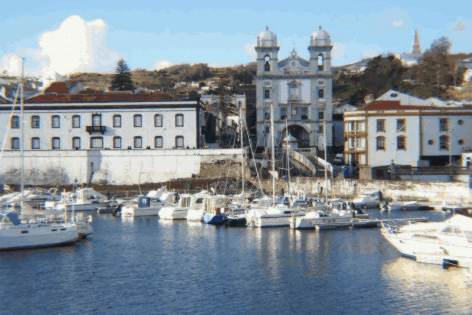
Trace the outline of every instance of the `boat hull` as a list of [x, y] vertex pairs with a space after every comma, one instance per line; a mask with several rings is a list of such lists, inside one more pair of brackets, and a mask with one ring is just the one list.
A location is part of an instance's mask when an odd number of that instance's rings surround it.
[[164, 207], [159, 211], [159, 217], [160, 219], [169, 220], [185, 220], [187, 217], [188, 208], [165, 207]]
[[161, 207], [155, 207], [141, 208], [130, 206], [132, 207], [123, 207], [121, 211], [121, 216], [124, 217], [131, 217], [150, 216], [158, 216], [160, 208]]
[[[32, 228], [25, 228], [21, 226], [17, 226], [10, 228], [0, 230], [0, 250], [4, 251], [7, 250], [11, 250], [28, 249], [60, 246], [74, 243], [78, 240], [79, 236], [76, 225], [71, 224], [59, 225], [53, 225], [45, 224], [43, 225], [39, 225]], [[24, 232], [28, 230], [28, 234]]]
[[187, 221], [200, 222], [203, 220], [204, 211], [202, 210], [188, 210], [187, 215]]
[[220, 225], [224, 224], [226, 220], [226, 216], [223, 214], [217, 214], [205, 213], [203, 217], [203, 222], [207, 224], [214, 225]]

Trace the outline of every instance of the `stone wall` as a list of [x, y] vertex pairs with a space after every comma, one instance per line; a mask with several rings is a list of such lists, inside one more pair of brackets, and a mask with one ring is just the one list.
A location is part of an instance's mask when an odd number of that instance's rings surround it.
[[[164, 182], [170, 180], [182, 178], [189, 178], [200, 173], [201, 165], [214, 163], [218, 161], [231, 160], [240, 160], [241, 149], [229, 149], [207, 150], [201, 149], [199, 150], [94, 150], [70, 151], [66, 150], [50, 151], [25, 151], [25, 171], [27, 184], [55, 185], [72, 184], [76, 178], [79, 183], [96, 183], [118, 185], [132, 185], [142, 183]], [[3, 182], [9, 184], [19, 183], [20, 152], [14, 151], [5, 151], [1, 159], [0, 172]]]

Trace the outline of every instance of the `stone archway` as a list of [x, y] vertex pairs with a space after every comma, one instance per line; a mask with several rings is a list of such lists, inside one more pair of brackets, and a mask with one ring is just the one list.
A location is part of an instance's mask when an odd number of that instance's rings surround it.
[[[307, 132], [305, 128], [299, 125], [290, 125], [289, 124], [288, 129], [290, 135], [297, 139], [299, 149], [300, 148], [308, 148], [310, 145], [309, 133]], [[286, 136], [286, 130], [284, 127], [281, 137], [280, 145], [282, 145], [283, 140]]]

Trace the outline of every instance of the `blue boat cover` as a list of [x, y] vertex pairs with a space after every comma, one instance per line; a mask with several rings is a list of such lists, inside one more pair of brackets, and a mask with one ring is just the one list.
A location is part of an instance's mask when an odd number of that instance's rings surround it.
[[0, 212], [0, 217], [5, 217], [14, 225], [18, 225], [22, 222], [21, 221], [19, 218], [19, 217], [18, 213], [14, 212]]

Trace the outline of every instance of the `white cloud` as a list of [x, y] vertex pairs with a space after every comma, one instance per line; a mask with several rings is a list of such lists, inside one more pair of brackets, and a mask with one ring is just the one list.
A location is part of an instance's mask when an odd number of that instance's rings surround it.
[[333, 59], [337, 59], [341, 60], [345, 57], [346, 53], [346, 45], [342, 43], [338, 42], [334, 42], [333, 44], [332, 57]]
[[22, 53], [10, 53], [3, 56], [0, 60], [0, 71], [6, 70], [10, 73], [16, 65], [20, 55], [26, 57], [27, 61], [32, 61], [35, 65], [31, 68], [26, 69], [28, 74], [40, 75], [44, 78], [53, 78], [56, 74], [67, 75], [75, 72], [98, 71], [112, 71], [117, 61], [120, 57], [119, 54], [108, 48], [106, 43], [107, 31], [107, 25], [103, 20], [99, 19], [90, 21], [86, 21], [79, 16], [70, 16], [63, 21], [57, 29], [45, 32], [40, 35], [38, 41], [38, 48], [24, 50]]
[[466, 23], [465, 25], [464, 21], [459, 21], [454, 25], [453, 30], [458, 32], [462, 32], [466, 30]]
[[173, 65], [174, 64], [167, 60], [160, 60], [155, 63], [154, 68], [156, 70], [161, 70], [169, 67]]
[[257, 54], [255, 50], [255, 43], [251, 42], [249, 43], [244, 44], [244, 49], [245, 53], [249, 56], [251, 61], [255, 61], [257, 58]]
[[21, 59], [18, 55], [9, 53], [4, 55], [0, 58], [0, 70], [1, 72], [5, 72], [10, 75], [20, 75], [21, 71]]
[[400, 28], [403, 27], [404, 23], [402, 19], [396, 19], [398, 20], [394, 20], [392, 23], [392, 26], [396, 28]]

